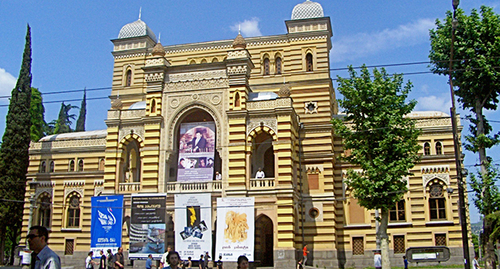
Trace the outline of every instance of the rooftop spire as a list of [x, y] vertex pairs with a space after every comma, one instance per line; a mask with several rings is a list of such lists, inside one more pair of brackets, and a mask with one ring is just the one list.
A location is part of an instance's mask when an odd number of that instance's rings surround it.
[[139, 14], [139, 20], [141, 20], [142, 7], [140, 7]]

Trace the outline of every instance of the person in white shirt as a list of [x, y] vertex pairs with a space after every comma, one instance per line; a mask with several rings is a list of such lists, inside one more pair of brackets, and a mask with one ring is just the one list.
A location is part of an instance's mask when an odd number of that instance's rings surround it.
[[381, 269], [382, 267], [382, 261], [381, 254], [380, 250], [376, 250], [375, 252], [374, 259], [374, 267], [377, 269]]
[[255, 178], [265, 178], [265, 175], [264, 170], [263, 172], [261, 168], [258, 168], [258, 171], [256, 173]]
[[28, 236], [26, 236], [28, 243], [29, 247], [32, 251], [32, 263], [30, 267], [32, 269], [61, 269], [61, 264], [59, 256], [47, 246], [48, 238], [48, 231], [45, 227], [41, 226], [32, 226], [29, 230]]
[[478, 257], [477, 254], [473, 260], [472, 265], [473, 265], [473, 269], [481, 269], [480, 265], [479, 267]]
[[218, 180], [222, 180], [222, 176], [217, 170], [215, 174], [215, 179]]

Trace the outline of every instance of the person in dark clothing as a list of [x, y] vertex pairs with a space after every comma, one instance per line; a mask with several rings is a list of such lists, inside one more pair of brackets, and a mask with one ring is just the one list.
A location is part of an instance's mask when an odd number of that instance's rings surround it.
[[107, 251], [107, 269], [114, 269], [114, 254], [113, 256], [112, 251], [113, 250], [109, 249]]
[[222, 256], [219, 256], [219, 259], [216, 263], [216, 268], [219, 269], [223, 269], [223, 267]]
[[123, 269], [124, 267], [124, 263], [123, 248], [121, 247], [119, 247], [117, 252], [114, 257], [115, 267], [115, 269]]
[[199, 269], [204, 269], [205, 267], [204, 260], [204, 256], [202, 255], [200, 256], [199, 265]]
[[105, 256], [103, 250], [100, 250], [100, 254], [101, 256], [99, 265], [99, 269], [106, 269], [106, 254]]

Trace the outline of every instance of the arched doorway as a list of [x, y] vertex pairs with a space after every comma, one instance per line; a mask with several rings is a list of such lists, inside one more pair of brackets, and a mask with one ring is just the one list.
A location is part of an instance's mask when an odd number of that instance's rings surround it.
[[252, 170], [252, 178], [260, 167], [265, 173], [265, 177], [269, 178], [273, 178], [275, 175], [274, 167], [275, 165], [274, 153], [273, 144], [273, 140], [272, 136], [265, 132], [261, 132], [255, 137], [253, 142], [252, 163], [251, 172]]
[[274, 266], [274, 233], [273, 224], [271, 219], [265, 215], [261, 215], [257, 217], [255, 225], [255, 247], [254, 254], [256, 266], [263, 267], [270, 267]]

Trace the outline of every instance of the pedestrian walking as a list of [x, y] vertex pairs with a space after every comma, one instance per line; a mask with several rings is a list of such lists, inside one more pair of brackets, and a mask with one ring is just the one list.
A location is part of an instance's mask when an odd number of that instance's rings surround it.
[[382, 267], [382, 262], [380, 250], [376, 250], [374, 256], [374, 267], [377, 269], [381, 269]]
[[208, 250], [205, 254], [204, 259], [204, 267], [205, 265], [204, 269], [208, 269], [208, 266], [209, 260], [211, 257], [209, 255]]
[[48, 231], [45, 227], [41, 226], [33, 226], [29, 229], [29, 233], [26, 237], [29, 247], [32, 252], [31, 264], [30, 269], [61, 269], [61, 265], [60, 258], [57, 254], [48, 247]]
[[408, 261], [406, 256], [403, 256], [404, 262], [404, 269], [408, 269]]
[[113, 250], [109, 249], [107, 251], [107, 269], [114, 269], [115, 263], [114, 258], [114, 254], [113, 256], [112, 251]]
[[473, 265], [473, 269], [481, 269], [480, 265], [479, 267], [478, 257], [476, 254], [475, 256], [472, 263]]
[[199, 269], [203, 269], [205, 268], [204, 261], [204, 256], [202, 255], [200, 255], [199, 265]]
[[92, 259], [93, 255], [93, 251], [89, 251], [91, 252], [88, 252], [88, 256], [86, 257], [85, 264], [85, 268], [88, 269], [92, 269], [95, 267], [93, 266], [99, 263], [93, 261]]
[[216, 268], [219, 269], [223, 269], [223, 267], [222, 256], [219, 256], [219, 259], [216, 263]]
[[117, 252], [114, 257], [115, 267], [115, 269], [124, 269], [124, 263], [123, 248], [121, 247], [119, 247]]
[[151, 268], [156, 267], [156, 265], [153, 265], [153, 258], [152, 254], [149, 254], [147, 259], [146, 262], [145, 268], [148, 269], [153, 269]]
[[100, 256], [101, 254], [99, 265], [99, 269], [106, 269], [106, 260], [107, 258], [103, 251], [104, 250], [100, 250]]
[[309, 251], [307, 248], [308, 244], [305, 244], [303, 248], [303, 261], [302, 263], [305, 267], [307, 260], [307, 258]]

